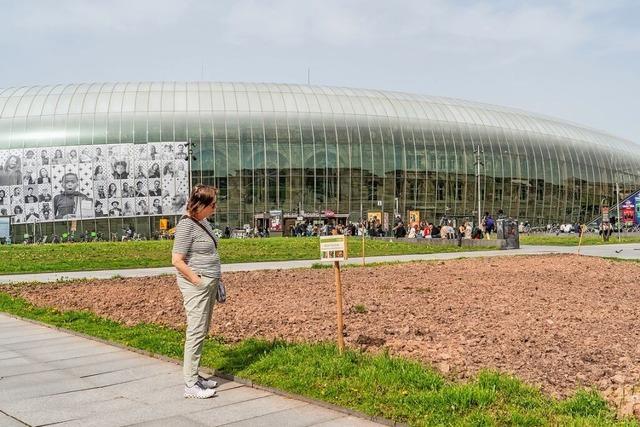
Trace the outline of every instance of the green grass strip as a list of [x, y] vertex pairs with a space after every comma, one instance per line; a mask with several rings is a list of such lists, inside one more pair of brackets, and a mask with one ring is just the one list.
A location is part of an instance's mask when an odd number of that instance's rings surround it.
[[[520, 245], [538, 245], [561, 246], [578, 246], [579, 240], [579, 236], [575, 234], [563, 235], [534, 234], [530, 235], [520, 235]], [[620, 241], [618, 241], [617, 234], [612, 235], [608, 242], [604, 242], [600, 236], [592, 234], [585, 235], [582, 240], [582, 246], [594, 246], [615, 244], [622, 243], [640, 243], [640, 236], [634, 235], [626, 235], [623, 233]]]
[[[251, 380], [258, 384], [317, 399], [357, 410], [367, 414], [419, 426], [443, 425], [448, 426], [468, 425], [481, 426], [535, 426], [558, 425], [593, 426], [639, 426], [633, 419], [618, 420], [601, 396], [596, 391], [582, 390], [567, 400], [556, 400], [510, 376], [484, 370], [468, 383], [458, 383], [447, 380], [437, 372], [418, 363], [383, 354], [371, 355], [350, 349], [341, 356], [333, 344], [293, 344], [280, 341], [245, 340], [233, 346], [211, 338], [205, 342], [202, 362], [204, 366]], [[181, 360], [184, 332], [150, 324], [141, 324], [130, 327], [97, 316], [89, 312], [63, 312], [49, 308], [39, 308], [31, 305], [24, 300], [0, 292], [0, 311], [177, 359]]]
[[[0, 274], [78, 271], [136, 268], [163, 267], [170, 266], [172, 241], [162, 240], [156, 241], [71, 243], [57, 244], [0, 246]], [[320, 260], [320, 247], [318, 238], [290, 238], [275, 237], [263, 239], [221, 239], [219, 246], [222, 263], [236, 263], [270, 261], [303, 260]], [[393, 242], [367, 239], [365, 249], [366, 257], [386, 255], [422, 254], [469, 251], [469, 248], [460, 248], [456, 246], [441, 246]], [[361, 253], [361, 239], [349, 238], [349, 257], [359, 257]], [[471, 248], [475, 250], [485, 250], [488, 248]]]

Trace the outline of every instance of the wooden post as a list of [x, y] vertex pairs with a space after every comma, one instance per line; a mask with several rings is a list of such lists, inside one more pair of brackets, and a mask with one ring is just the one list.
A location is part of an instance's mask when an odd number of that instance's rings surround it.
[[343, 322], [343, 312], [342, 308], [343, 304], [342, 297], [342, 290], [341, 281], [340, 266], [339, 261], [334, 261], [334, 266], [336, 286], [337, 313], [337, 342], [340, 355], [344, 350], [344, 342], [343, 331], [344, 327]]
[[580, 237], [579, 238], [579, 243], [577, 251], [578, 256], [580, 253], [581, 244], [583, 236], [583, 235], [586, 229], [586, 226], [582, 225], [580, 225], [579, 228]]

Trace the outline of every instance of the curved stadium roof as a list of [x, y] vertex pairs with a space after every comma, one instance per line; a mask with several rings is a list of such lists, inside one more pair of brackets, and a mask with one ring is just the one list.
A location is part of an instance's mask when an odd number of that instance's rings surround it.
[[20, 87], [0, 89], [0, 119], [8, 119], [57, 115], [73, 115], [146, 113], [150, 115], [165, 113], [211, 113], [313, 115], [333, 115], [346, 117], [373, 116], [390, 119], [448, 123], [485, 127], [495, 127], [587, 142], [609, 148], [623, 148], [632, 151], [638, 150], [640, 145], [611, 135], [604, 132], [561, 120], [515, 109], [456, 99], [377, 90], [286, 84], [203, 82], [129, 82], [125, 83], [99, 83]]

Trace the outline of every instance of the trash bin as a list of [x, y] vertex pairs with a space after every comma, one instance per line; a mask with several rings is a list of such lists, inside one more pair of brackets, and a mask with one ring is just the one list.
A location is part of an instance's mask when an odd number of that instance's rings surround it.
[[512, 219], [498, 219], [496, 223], [497, 227], [497, 238], [506, 240], [506, 249], [519, 249], [519, 241], [518, 222]]

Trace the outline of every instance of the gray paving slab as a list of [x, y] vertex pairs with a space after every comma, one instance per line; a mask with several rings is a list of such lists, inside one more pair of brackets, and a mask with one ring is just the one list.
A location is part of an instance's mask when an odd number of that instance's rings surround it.
[[51, 331], [40, 331], [28, 332], [24, 333], [17, 331], [11, 331], [10, 333], [4, 334], [0, 334], [0, 348], [5, 348], [10, 344], [19, 343], [37, 340], [41, 340], [45, 338], [55, 336], [55, 333]]
[[63, 360], [98, 355], [121, 351], [122, 350], [112, 347], [97, 347], [85, 347], [78, 349], [64, 349], [50, 353], [43, 353], [37, 354], [37, 352], [31, 352], [28, 350], [24, 351], [32, 353], [29, 355], [35, 360], [43, 362], [51, 362], [59, 360]]
[[155, 363], [150, 363], [143, 366], [135, 367], [119, 370], [83, 377], [87, 382], [95, 386], [104, 386], [124, 383], [139, 379], [153, 379], [155, 377], [173, 373], [175, 376], [175, 365], [173, 366], [159, 365]]
[[7, 415], [1, 412], [0, 413], [0, 426], [5, 427], [23, 427], [28, 425], [19, 421], [14, 418]]
[[46, 338], [16, 343], [11, 343], [11, 348], [16, 350], [20, 349], [39, 348], [46, 348], [49, 350], [58, 346], [70, 345], [79, 342], [84, 339], [74, 336], [61, 337], [58, 335], [53, 335]]
[[278, 396], [271, 395], [260, 398], [242, 402], [236, 404], [223, 406], [194, 413], [184, 415], [198, 422], [205, 423], [210, 426], [218, 426], [262, 416], [272, 413], [301, 406], [309, 405], [307, 403], [285, 398]]
[[3, 360], [17, 357], [20, 355], [17, 352], [9, 350], [4, 350], [6, 351], [0, 351], [0, 361]]
[[96, 354], [75, 357], [66, 359], [51, 361], [46, 362], [50, 365], [60, 368], [80, 367], [89, 364], [112, 361], [125, 360], [134, 357], [142, 357], [138, 354], [123, 350], [114, 348], [114, 351], [95, 355]]
[[350, 416], [339, 418], [333, 420], [322, 422], [314, 425], [314, 427], [370, 427], [379, 426], [380, 424], [363, 419]]
[[206, 426], [206, 424], [202, 424], [188, 418], [181, 416], [174, 416], [170, 417], [141, 423], [132, 424], [131, 427], [192, 427], [201, 427]]
[[56, 336], [47, 339], [16, 343], [16, 345], [11, 348], [15, 350], [20, 350], [22, 354], [28, 356], [35, 355], [39, 358], [45, 350], [48, 355], [70, 352], [92, 348], [96, 348], [91, 343], [87, 343], [86, 340], [78, 337], [73, 337], [74, 339], [70, 340], [71, 337], [64, 337]]
[[128, 411], [140, 405], [122, 397], [120, 397], [109, 400], [86, 403], [81, 406], [59, 407], [42, 410], [39, 408], [33, 408], [24, 411], [16, 412], [15, 417], [30, 425], [37, 426], [55, 424], [63, 422], [81, 420], [85, 426], [93, 425], [92, 417], [96, 417], [100, 414], [107, 414]]
[[148, 358], [138, 357], [130, 357], [128, 358], [120, 358], [120, 359], [103, 362], [89, 363], [69, 368], [55, 368], [58, 369], [65, 369], [66, 371], [82, 378], [119, 372], [134, 368], [152, 365], [155, 364], [155, 360], [149, 360]]
[[336, 413], [322, 408], [310, 405], [305, 405], [274, 412], [261, 416], [227, 424], [228, 426], [239, 427], [259, 427], [267, 425], [289, 427], [304, 427], [336, 419], [343, 418], [343, 414]]
[[12, 367], [26, 365], [32, 363], [32, 360], [21, 355], [15, 357], [4, 359], [0, 367], [0, 376], [2, 375], [3, 369], [7, 369]]
[[31, 360], [23, 358], [25, 363], [18, 365], [3, 367], [5, 366], [0, 366], [0, 385], [5, 385], [12, 382], [24, 381], [25, 380], [24, 376], [30, 376], [36, 374], [40, 377], [44, 378], [49, 374], [53, 372], [58, 372], [59, 370], [46, 364], [36, 363], [31, 363]]
[[2, 403], [2, 409], [11, 414], [31, 411], [35, 408], [42, 411], [46, 411], [54, 409], [79, 407], [89, 405], [93, 403], [107, 401], [123, 397], [117, 393], [104, 388], [96, 388], [60, 394], [42, 396], [10, 401]]

